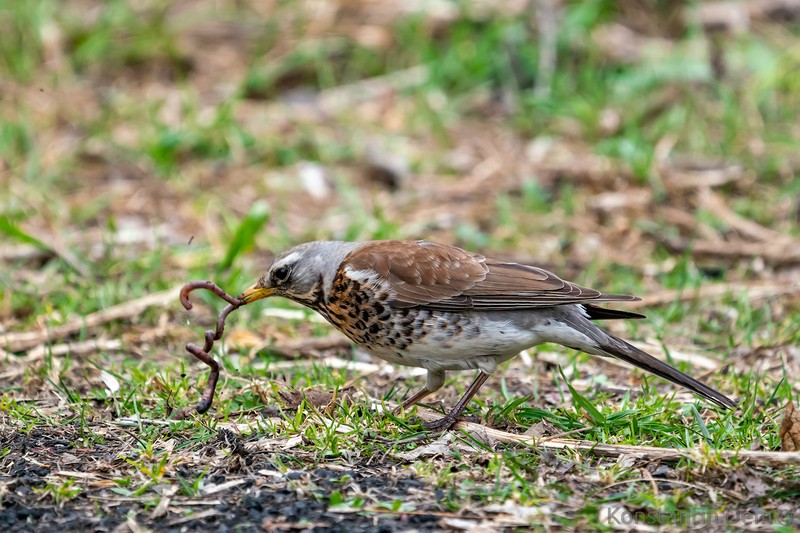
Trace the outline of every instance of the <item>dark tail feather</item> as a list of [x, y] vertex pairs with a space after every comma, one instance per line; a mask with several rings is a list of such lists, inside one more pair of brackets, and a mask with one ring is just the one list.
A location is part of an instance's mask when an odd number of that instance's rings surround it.
[[638, 319], [647, 318], [643, 315], [632, 312], [605, 308], [587, 304], [583, 304], [583, 306], [590, 319], [595, 320], [620, 319]]
[[643, 351], [597, 327], [583, 315], [563, 318], [574, 329], [590, 337], [597, 345], [592, 347], [586, 346], [579, 349], [598, 355], [611, 356], [626, 362], [694, 392], [719, 406], [732, 409], [737, 408], [737, 403], [721, 393], [709, 387]]
[[600, 342], [600, 349], [610, 355], [663, 378], [675, 384], [688, 389], [721, 407], [733, 409], [737, 408], [737, 403], [721, 393], [711, 388], [626, 342], [607, 334], [607, 342]]

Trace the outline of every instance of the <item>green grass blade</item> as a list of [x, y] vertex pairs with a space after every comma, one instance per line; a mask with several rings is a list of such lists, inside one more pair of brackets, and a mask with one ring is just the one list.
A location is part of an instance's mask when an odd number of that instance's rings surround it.
[[8, 216], [2, 215], [0, 218], [0, 232], [13, 239], [21, 243], [32, 245], [39, 249], [49, 251], [52, 249], [46, 244], [32, 235], [19, 228]]
[[595, 425], [604, 425], [606, 421], [605, 416], [586, 398], [579, 393], [571, 384], [564, 374], [562, 369], [559, 365], [559, 372], [567, 385], [573, 398], [576, 407], [584, 410]]
[[261, 228], [267, 223], [270, 217], [269, 207], [263, 202], [259, 201], [254, 203], [247, 214], [238, 226], [224, 257], [217, 268], [217, 274], [230, 268], [236, 258], [244, 251], [253, 246], [256, 237]]

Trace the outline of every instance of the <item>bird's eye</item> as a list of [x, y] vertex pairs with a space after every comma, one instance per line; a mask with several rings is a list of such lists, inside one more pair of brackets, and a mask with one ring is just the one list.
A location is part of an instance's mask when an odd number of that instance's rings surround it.
[[273, 279], [280, 282], [286, 281], [288, 278], [290, 273], [290, 269], [286, 266], [282, 266], [274, 270], [272, 274]]

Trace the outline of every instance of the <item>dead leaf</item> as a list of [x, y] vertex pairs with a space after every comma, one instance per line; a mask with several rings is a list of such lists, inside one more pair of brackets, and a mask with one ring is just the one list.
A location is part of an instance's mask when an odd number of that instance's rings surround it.
[[427, 445], [419, 447], [407, 453], [397, 453], [393, 455], [396, 457], [408, 461], [414, 461], [422, 457], [428, 457], [447, 456], [450, 452], [450, 447], [452, 443], [452, 434], [449, 431], [437, 440]]
[[533, 437], [537, 439], [542, 437], [556, 434], [558, 432], [556, 427], [551, 423], [545, 420], [542, 420], [534, 424], [524, 432], [524, 435]]
[[[742, 498], [757, 498], [765, 496], [771, 489], [767, 479], [759, 472], [753, 468], [745, 467], [731, 473], [729, 478], [733, 491], [740, 494]], [[744, 495], [745, 491], [747, 495]]]
[[304, 399], [310, 405], [316, 408], [324, 410], [333, 402], [340, 403], [350, 400], [355, 392], [355, 388], [350, 387], [335, 392], [321, 391], [310, 389], [303, 391], [293, 391], [279, 392], [279, 394], [286, 404], [287, 408], [292, 409], [296, 409]]
[[297, 436], [290, 437], [284, 445], [283, 448], [284, 451], [289, 450], [303, 443], [303, 435], [295, 435]]
[[308, 404], [317, 408], [323, 408], [329, 404], [334, 398], [334, 392], [320, 391], [314, 389], [310, 389], [302, 392], [282, 393], [280, 394], [287, 402], [291, 408], [295, 408], [299, 406], [300, 403], [304, 398]]
[[304, 399], [303, 393], [299, 391], [280, 391], [279, 394], [281, 398], [285, 403], [287, 408], [292, 409], [296, 409]]
[[175, 486], [171, 487], [167, 487], [162, 493], [161, 498], [155, 509], [153, 511], [150, 516], [151, 519], [156, 519], [167, 515], [168, 509], [173, 498], [177, 493], [180, 487]]
[[786, 406], [784, 412], [784, 417], [779, 432], [781, 440], [781, 451], [788, 452], [792, 452], [800, 450], [800, 414], [791, 401]]
[[120, 384], [116, 377], [104, 370], [102, 370], [100, 375], [101, 379], [106, 386], [111, 395], [116, 394], [120, 389]]

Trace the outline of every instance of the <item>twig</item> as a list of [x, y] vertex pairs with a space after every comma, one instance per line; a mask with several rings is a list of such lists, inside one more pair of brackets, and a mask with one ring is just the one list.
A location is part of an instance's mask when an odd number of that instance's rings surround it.
[[310, 312], [298, 309], [271, 308], [267, 307], [262, 310], [260, 314], [264, 317], [281, 319], [282, 320], [298, 320], [317, 323], [327, 323], [322, 316], [314, 312]]
[[[553, 450], [568, 450], [608, 457], [616, 457], [628, 455], [638, 459], [653, 461], [675, 462], [686, 459], [702, 463], [737, 460], [757, 465], [774, 466], [800, 465], [800, 452], [777, 452], [742, 450], [713, 450], [666, 448], [641, 446], [600, 444], [592, 441], [556, 438], [548, 440], [544, 438], [539, 439], [529, 436], [514, 434], [469, 422], [459, 421], [452, 428], [485, 436], [497, 442], [519, 444]], [[442, 414], [418, 407], [417, 415], [421, 420], [430, 421], [439, 419]]]
[[349, 349], [352, 345], [352, 341], [342, 335], [337, 333], [323, 337], [314, 337], [285, 342], [279, 344], [265, 343], [254, 347], [251, 351], [253, 354], [261, 350], [266, 349], [275, 354], [288, 359], [295, 359], [299, 357], [308, 355], [311, 352], [320, 352], [330, 350], [342, 350]]
[[90, 329], [111, 321], [137, 316], [151, 306], [162, 306], [173, 300], [178, 294], [178, 287], [151, 294], [136, 300], [128, 301], [88, 315], [82, 318], [72, 320], [62, 325], [54, 327], [48, 330], [0, 333], [0, 347], [10, 352], [17, 352], [29, 349], [52, 340], [59, 339], [79, 332], [84, 329]]
[[774, 230], [765, 227], [749, 219], [744, 218], [731, 209], [720, 195], [707, 189], [700, 191], [698, 198], [701, 206], [710, 211], [728, 225], [735, 229], [741, 234], [754, 240], [772, 243], [774, 249], [779, 242], [781, 247], [800, 247], [797, 243], [793, 243], [792, 237]]
[[346, 110], [365, 102], [375, 100], [397, 91], [419, 86], [427, 82], [430, 76], [430, 69], [422, 64], [411, 68], [390, 73], [379, 77], [369, 78], [323, 91], [318, 95], [318, 104], [323, 112], [332, 114]]
[[228, 294], [219, 287], [210, 281], [194, 281], [188, 283], [181, 288], [180, 295], [180, 301], [185, 309], [190, 310], [194, 307], [189, 298], [190, 293], [198, 289], [208, 290], [229, 303], [220, 313], [216, 322], [216, 330], [206, 330], [204, 347], [202, 348], [193, 343], [187, 343], [186, 350], [211, 368], [208, 380], [200, 401], [196, 408], [198, 413], [203, 414], [211, 407], [216, 386], [219, 376], [219, 364], [210, 354], [215, 341], [220, 339], [224, 332], [225, 321], [229, 313], [241, 306], [247, 302]]
[[761, 281], [704, 285], [694, 290], [690, 289], [669, 290], [645, 296], [639, 301], [626, 302], [626, 308], [633, 308], [637, 309], [672, 303], [723, 297], [730, 294], [745, 294], [751, 302], [763, 299], [781, 296], [791, 296], [800, 294], [800, 282], [787, 280], [782, 280], [774, 282], [765, 282]]
[[664, 177], [665, 187], [674, 194], [678, 194], [682, 192], [715, 188], [742, 180], [748, 177], [741, 166], [724, 163], [717, 164], [713, 163], [686, 161], [668, 161], [663, 162], [661, 166], [661, 172]]
[[664, 38], [649, 37], [635, 31], [620, 23], [603, 24], [593, 31], [591, 35], [592, 42], [597, 46], [603, 55], [621, 63], [634, 64], [646, 61], [656, 61], [671, 54], [676, 46], [672, 41]]
[[534, 91], [535, 95], [540, 98], [549, 98], [552, 90], [552, 81], [556, 66], [557, 58], [558, 13], [558, 3], [554, 0], [537, 0], [533, 2], [539, 37], [539, 55], [538, 74]]
[[725, 1], [702, 3], [697, 6], [697, 18], [704, 28], [719, 31], [725, 31], [735, 33], [744, 33], [750, 31], [753, 21], [766, 20], [776, 20], [783, 21], [789, 19], [796, 19], [800, 14], [800, 0], [752, 0], [747, 2], [731, 1]]
[[122, 342], [118, 339], [93, 339], [80, 342], [58, 344], [50, 346], [40, 345], [32, 349], [23, 357], [18, 360], [28, 363], [34, 360], [39, 359], [49, 354], [53, 356], [60, 356], [68, 354], [77, 355], [84, 355], [99, 351], [113, 351], [122, 349]]
[[787, 265], [800, 263], [800, 246], [787, 246], [785, 242], [767, 242], [763, 243], [737, 242], [721, 242], [691, 241], [684, 239], [662, 239], [662, 243], [668, 248], [670, 252], [682, 254], [688, 251], [694, 258], [713, 258], [725, 260], [734, 260], [759, 258], [772, 265]]
[[598, 194], [587, 199], [587, 205], [590, 209], [607, 213], [611, 213], [617, 210], [626, 209], [644, 209], [649, 208], [653, 201], [653, 195], [650, 190], [642, 189], [627, 189], [624, 191], [612, 191]]
[[[696, 234], [698, 239], [712, 242], [723, 243], [717, 230], [702, 221], [694, 214], [682, 209], [668, 205], [662, 205], [657, 207], [657, 216], [664, 219], [667, 224], [675, 226], [692, 234]], [[653, 239], [662, 244], [665, 238], [659, 233], [655, 233], [650, 232]], [[670, 243], [663, 243], [668, 247]]]
[[284, 102], [277, 102], [258, 110], [259, 115], [263, 114], [263, 122], [274, 125], [286, 122], [287, 117], [295, 117], [300, 113], [306, 120], [313, 121], [322, 120], [329, 116], [344, 112], [366, 102], [379, 100], [397, 92], [420, 86], [427, 82], [430, 77], [430, 69], [423, 64], [381, 76], [366, 79], [322, 91], [318, 95], [311, 106], [300, 105]]
[[[359, 361], [348, 360], [338, 357], [332, 356], [318, 359], [308, 359], [271, 362], [268, 366], [269, 370], [280, 370], [290, 368], [307, 368], [317, 365], [321, 365], [331, 369], [340, 369], [363, 374], [371, 374], [377, 372], [381, 372], [387, 374], [391, 374], [397, 368], [387, 363], [383, 364], [377, 364]], [[424, 376], [427, 370], [415, 367], [404, 368], [405, 375], [412, 376]]]
[[0, 246], [0, 260], [11, 262], [12, 261], [27, 261], [37, 259], [47, 258], [53, 255], [52, 251], [27, 244], [23, 244], [19, 245], [14, 245]]
[[76, 355], [84, 355], [99, 351], [117, 351], [122, 349], [122, 342], [117, 339], [93, 339], [85, 341], [72, 343], [57, 344], [52, 346], [44, 345], [37, 346], [31, 350], [24, 356], [16, 357], [0, 349], [0, 356], [10, 362], [21, 363], [17, 365], [12, 365], [11, 369], [0, 374], [0, 378], [8, 379], [24, 374], [30, 363], [44, 357], [48, 354], [54, 356], [62, 356], [67, 354]]
[[[654, 492], [657, 492], [657, 486], [652, 476], [648, 477], [644, 477], [624, 480], [612, 483], [604, 487], [605, 491], [616, 486], [625, 485], [643, 482], [650, 482], [651, 486], [655, 487]], [[659, 479], [659, 483], [663, 483], [679, 485], [690, 487], [700, 491], [708, 492], [712, 488], [703, 485], [672, 479]], [[714, 489], [724, 493], [727, 497], [732, 498], [741, 499], [741, 496], [736, 492], [715, 487]]]
[[78, 273], [84, 277], [90, 277], [91, 273], [87, 264], [74, 253], [70, 249], [63, 241], [58, 233], [54, 231], [52, 234], [41, 232], [28, 228], [27, 227], [26, 232], [34, 237], [41, 243], [46, 246], [56, 255], [60, 257]]

